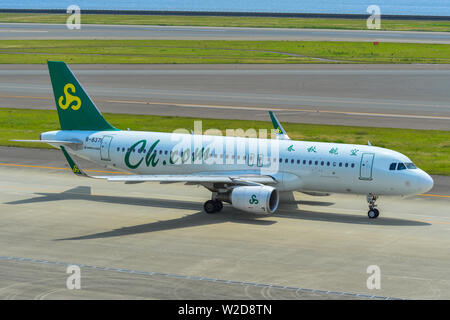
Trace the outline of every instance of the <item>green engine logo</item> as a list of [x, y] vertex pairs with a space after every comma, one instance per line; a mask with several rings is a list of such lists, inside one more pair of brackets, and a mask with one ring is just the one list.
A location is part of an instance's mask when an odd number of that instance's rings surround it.
[[259, 202], [257, 198], [256, 199], [256, 195], [252, 195], [250, 200], [249, 201], [250, 204], [258, 204]]

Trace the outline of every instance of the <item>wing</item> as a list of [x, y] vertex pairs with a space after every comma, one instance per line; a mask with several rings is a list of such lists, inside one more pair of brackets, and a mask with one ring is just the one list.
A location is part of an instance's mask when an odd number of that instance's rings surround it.
[[155, 181], [170, 183], [179, 182], [184, 182], [196, 184], [211, 183], [227, 183], [235, 185], [250, 185], [273, 184], [277, 183], [276, 179], [270, 176], [244, 173], [240, 174], [237, 172], [220, 172], [211, 174], [209, 173], [186, 175], [121, 175], [99, 176], [91, 176], [84, 172], [75, 162], [66, 150], [64, 146], [60, 146], [62, 151], [68, 162], [74, 174], [81, 176], [97, 179], [103, 179], [114, 182], [137, 183]]
[[244, 175], [240, 176], [231, 176], [224, 172], [224, 174], [218, 175], [209, 175], [207, 174], [203, 175], [199, 174], [191, 175], [130, 175], [108, 176], [92, 176], [92, 178], [105, 179], [109, 181], [118, 182], [143, 182], [150, 181], [173, 182], [182, 182], [215, 183], [237, 183], [245, 181], [250, 182], [263, 184], [268, 183], [273, 183], [277, 182], [271, 177], [267, 176], [248, 176]]

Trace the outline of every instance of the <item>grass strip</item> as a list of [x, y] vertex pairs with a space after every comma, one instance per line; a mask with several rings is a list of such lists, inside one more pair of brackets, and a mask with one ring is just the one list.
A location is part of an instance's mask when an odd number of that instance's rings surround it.
[[85, 63], [89, 64], [102, 63], [116, 63], [120, 64], [131, 63], [173, 64], [180, 63], [212, 64], [249, 63], [259, 64], [270, 63], [385, 63], [391, 64], [400, 63], [450, 63], [450, 44], [391, 43], [380, 43], [376, 45], [369, 42], [293, 41], [238, 41], [216, 40], [2, 40], [0, 44], [0, 63], [43, 64], [48, 60], [61, 60], [72, 64]]

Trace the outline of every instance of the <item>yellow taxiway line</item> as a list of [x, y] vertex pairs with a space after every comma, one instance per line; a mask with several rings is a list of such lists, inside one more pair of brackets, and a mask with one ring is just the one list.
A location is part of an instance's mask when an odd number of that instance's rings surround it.
[[423, 196], [434, 197], [439, 197], [450, 198], [450, 196], [448, 195], [443, 195], [427, 194], [419, 194], [419, 196]]

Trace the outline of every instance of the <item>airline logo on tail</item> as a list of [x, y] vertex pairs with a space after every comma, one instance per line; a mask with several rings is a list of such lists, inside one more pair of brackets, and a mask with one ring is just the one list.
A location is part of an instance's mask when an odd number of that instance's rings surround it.
[[[81, 105], [81, 101], [79, 97], [74, 95], [76, 92], [75, 86], [71, 83], [67, 83], [64, 87], [63, 92], [64, 90], [64, 96], [60, 96], [58, 100], [58, 105], [61, 109], [65, 110], [66, 109], [70, 106], [72, 110], [76, 110], [80, 109]], [[69, 88], [70, 90], [72, 92], [69, 92]]]

